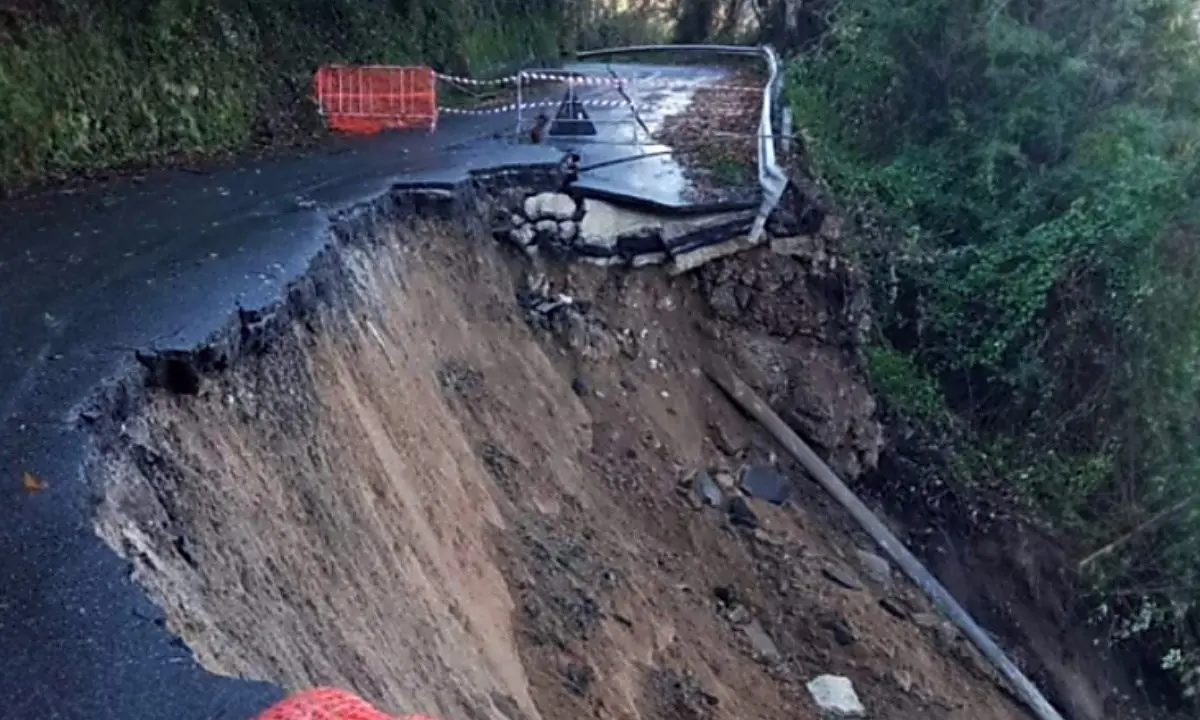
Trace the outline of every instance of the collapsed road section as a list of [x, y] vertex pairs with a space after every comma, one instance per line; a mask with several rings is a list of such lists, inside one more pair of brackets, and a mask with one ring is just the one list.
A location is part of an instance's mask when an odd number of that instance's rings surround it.
[[[337, 217], [329, 243], [279, 303], [242, 312], [199, 349], [144, 355], [140, 371], [109, 389], [84, 414], [94, 445], [87, 473], [97, 486], [95, 531], [131, 565], [165, 624], [206, 671], [298, 689], [324, 684], [349, 688], [391, 714], [420, 713], [450, 718], [665, 717], [817, 718], [834, 706], [855, 714], [885, 708], [890, 718], [1023, 718], [988, 664], [856, 533], [846, 517], [703, 377], [702, 366], [723, 357], [791, 414], [840, 472], [852, 474], [873, 463], [881, 438], [860, 366], [844, 349], [860, 332], [863, 307], [850, 270], [822, 248], [825, 238], [780, 238], [771, 249], [732, 254], [754, 212], [667, 221], [559, 192], [555, 166], [476, 175], [470, 182], [436, 191], [403, 189]], [[702, 247], [718, 258], [694, 273], [629, 272], [554, 261], [555, 255], [597, 258], [601, 264], [689, 264]]]

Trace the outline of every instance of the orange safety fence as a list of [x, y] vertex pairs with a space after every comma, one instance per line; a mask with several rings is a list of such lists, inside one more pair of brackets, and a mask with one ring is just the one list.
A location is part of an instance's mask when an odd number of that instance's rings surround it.
[[258, 715], [254, 720], [432, 720], [421, 715], [402, 716], [398, 718], [385, 714], [350, 692], [333, 688], [314, 688], [291, 695]]
[[316, 97], [331, 129], [356, 134], [373, 134], [386, 129], [410, 128], [435, 129], [437, 119], [436, 76], [432, 68], [415, 66], [358, 66], [328, 65], [319, 68], [314, 79]]

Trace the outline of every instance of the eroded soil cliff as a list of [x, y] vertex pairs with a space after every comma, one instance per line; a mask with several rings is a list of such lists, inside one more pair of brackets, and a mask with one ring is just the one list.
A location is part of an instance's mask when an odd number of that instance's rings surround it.
[[[214, 672], [272, 680], [292, 689], [324, 683], [349, 687], [393, 713], [419, 711], [451, 718], [817, 718], [804, 683], [825, 672], [850, 677], [872, 717], [1023, 718], [971, 650], [866, 543], [831, 502], [705, 379], [699, 368], [713, 353], [727, 357], [849, 474], [875, 463], [881, 436], [854, 352], [842, 352], [854, 331], [843, 292], [819, 277], [841, 277], [824, 257], [762, 250], [673, 279], [658, 272], [534, 265], [509, 253], [474, 221], [401, 221], [383, 216], [341, 234], [280, 308], [243, 317], [237, 353], [210, 364], [195, 388], [151, 387], [129, 413], [100, 428], [93, 474], [103, 495], [95, 521], [101, 536], [132, 561], [136, 576], [165, 612], [163, 621]], [[780, 505], [769, 501], [781, 478], [789, 496]], [[783, 306], [762, 301], [767, 294], [795, 298]], [[571, 298], [571, 304], [537, 302], [538, 295]]]

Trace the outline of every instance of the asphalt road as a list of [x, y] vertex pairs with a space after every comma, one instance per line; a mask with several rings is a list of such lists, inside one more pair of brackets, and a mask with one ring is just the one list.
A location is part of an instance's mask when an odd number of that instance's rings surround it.
[[[327, 239], [331, 213], [373, 199], [397, 182], [445, 182], [463, 178], [470, 169], [559, 159], [555, 147], [512, 144], [492, 137], [513, 127], [512, 115], [444, 118], [436, 134], [408, 133], [339, 142], [335, 149], [302, 157], [251, 162], [205, 174], [171, 171], [151, 173], [143, 181], [0, 205], [0, 469], [0, 717], [21, 720], [244, 720], [280, 696], [274, 686], [213, 675], [196, 664], [187, 649], [162, 627], [162, 614], [129, 579], [129, 567], [94, 535], [89, 518], [93, 496], [82, 468], [88, 447], [76, 421], [79, 406], [109, 380], [133, 365], [133, 348], [187, 348], [207, 338], [238, 306], [259, 307], [274, 301], [287, 284], [301, 274]], [[678, 170], [659, 160], [648, 170], [634, 162], [596, 182], [612, 191], [641, 194], [661, 202], [679, 201], [661, 174]], [[689, 85], [720, 75], [718, 71], [638, 66], [621, 73], [678, 79], [678, 86], [641, 99], [652, 120], [686, 101]], [[643, 154], [648, 150], [621, 142], [629, 131], [616, 122], [582, 149], [585, 164]], [[45, 490], [31, 494], [22, 487], [26, 471], [46, 481]], [[621, 110], [596, 112], [597, 119], [620, 119]]]
[[[600, 133], [596, 138], [550, 139], [557, 148], [576, 150], [584, 156], [584, 165], [603, 165], [583, 174], [578, 184], [581, 189], [630, 196], [668, 210], [693, 206], [698, 195], [668, 147], [655, 143], [651, 136], [660, 130], [666, 117], [685, 112], [691, 97], [690, 89], [699, 83], [718, 83], [727, 73], [720, 69], [689, 66], [639, 66], [634, 71], [628, 66], [590, 62], [570, 64], [567, 68], [594, 77], [609, 77], [614, 74], [632, 81], [623, 95], [615, 86], [584, 86], [585, 99], [618, 104], [585, 107]], [[730, 189], [720, 193], [720, 202], [756, 203], [760, 196], [759, 190]], [[625, 103], [626, 99], [631, 99], [638, 119]], [[707, 202], [716, 201], [714, 197], [706, 197]]]

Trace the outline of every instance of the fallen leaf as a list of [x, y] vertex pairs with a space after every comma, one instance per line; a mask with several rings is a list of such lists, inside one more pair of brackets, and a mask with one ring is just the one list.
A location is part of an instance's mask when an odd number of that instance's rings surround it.
[[22, 481], [24, 489], [28, 492], [33, 493], [39, 492], [46, 489], [47, 485], [45, 481], [29, 472], [24, 472]]

